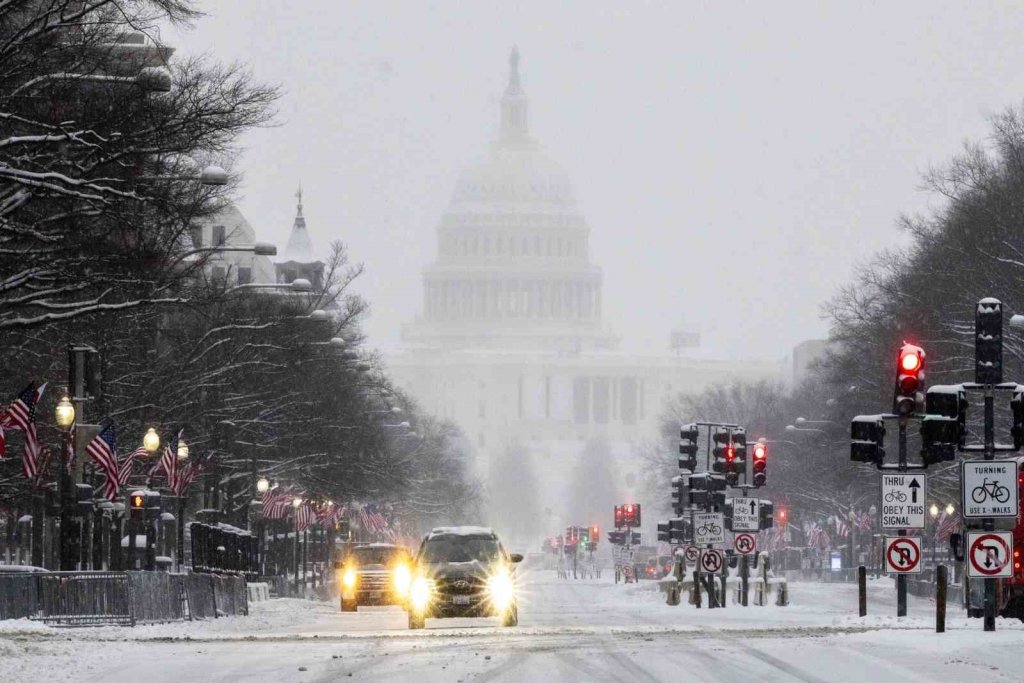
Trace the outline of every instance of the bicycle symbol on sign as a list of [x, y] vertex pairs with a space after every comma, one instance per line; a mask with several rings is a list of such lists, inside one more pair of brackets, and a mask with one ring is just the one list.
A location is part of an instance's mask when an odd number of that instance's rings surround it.
[[1011, 493], [1008, 487], [1002, 486], [996, 480], [990, 481], [986, 477], [982, 484], [974, 488], [971, 495], [972, 499], [975, 503], [980, 504], [984, 502], [990, 498], [999, 503], [1006, 503], [1009, 499]]
[[711, 535], [715, 536], [721, 534], [722, 530], [720, 526], [712, 522], [698, 528], [696, 533], [700, 536]]
[[901, 490], [894, 490], [890, 491], [885, 495], [884, 500], [887, 503], [896, 503], [894, 502], [902, 503], [906, 502], [907, 498], [906, 493]]

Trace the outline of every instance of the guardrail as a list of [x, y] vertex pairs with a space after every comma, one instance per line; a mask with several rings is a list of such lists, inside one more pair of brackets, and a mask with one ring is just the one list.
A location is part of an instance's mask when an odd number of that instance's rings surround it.
[[55, 572], [26, 575], [0, 575], [0, 619], [29, 618], [47, 623], [73, 626], [111, 624], [131, 626], [135, 624], [213, 618], [221, 616], [249, 614], [246, 584], [244, 577], [203, 573], [173, 574], [158, 572]]

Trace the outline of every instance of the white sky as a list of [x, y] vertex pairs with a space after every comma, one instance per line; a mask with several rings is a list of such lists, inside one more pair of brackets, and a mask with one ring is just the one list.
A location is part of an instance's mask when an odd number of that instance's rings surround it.
[[965, 140], [985, 136], [988, 116], [1020, 101], [1024, 92], [1024, 5], [1007, 2], [663, 2], [395, 2], [209, 0], [201, 6], [210, 14], [190, 32], [164, 34], [182, 52], [208, 52], [223, 61], [245, 61], [258, 78], [284, 86], [278, 126], [245, 137], [243, 211], [261, 236], [283, 246], [294, 214], [294, 191], [301, 178], [307, 221], [318, 249], [339, 238], [368, 269], [357, 288], [373, 305], [367, 328], [373, 345], [396, 346], [399, 327], [421, 311], [421, 268], [436, 256], [435, 228], [462, 165], [482, 152], [496, 129], [498, 99], [506, 81], [508, 49], [518, 43], [533, 135], [567, 168], [591, 229], [591, 259], [605, 270], [605, 318], [623, 335], [627, 349], [665, 350], [669, 330], [683, 321], [702, 332], [706, 346], [723, 355], [781, 358], [799, 341], [826, 334], [819, 306], [873, 252], [902, 240], [894, 225], [900, 212], [923, 210], [928, 199], [918, 190], [922, 171], [949, 158]]

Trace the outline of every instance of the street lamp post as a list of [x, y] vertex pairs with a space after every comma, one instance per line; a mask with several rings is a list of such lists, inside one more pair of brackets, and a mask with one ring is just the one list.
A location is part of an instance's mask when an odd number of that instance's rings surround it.
[[932, 537], [932, 562], [933, 566], [937, 565], [936, 559], [937, 543], [936, 539], [937, 533], [935, 526], [936, 521], [939, 514], [939, 508], [937, 504], [933, 503], [929, 509], [929, 513], [933, 521], [931, 533]]
[[298, 516], [298, 509], [302, 504], [302, 498], [296, 497], [292, 500], [294, 511], [293, 517], [294, 519], [294, 536], [293, 553], [294, 591], [296, 597], [299, 593], [299, 547]]
[[[184, 488], [180, 487], [177, 495], [176, 552], [176, 567], [179, 572], [184, 564], [184, 539], [185, 505], [186, 500]], [[189, 456], [189, 448], [185, 440], [179, 437], [176, 449], [176, 456], [177, 458], [176, 469], [180, 473]]]
[[59, 561], [59, 570], [64, 571], [75, 571], [76, 559], [72, 554], [73, 545], [72, 540], [73, 532], [71, 519], [72, 513], [71, 475], [70, 470], [69, 456], [73, 451], [73, 445], [71, 441], [71, 432], [75, 419], [75, 410], [74, 406], [65, 393], [60, 400], [55, 410], [55, 420], [62, 433], [62, 448], [59, 458], [59, 479], [58, 483], [60, 504]]

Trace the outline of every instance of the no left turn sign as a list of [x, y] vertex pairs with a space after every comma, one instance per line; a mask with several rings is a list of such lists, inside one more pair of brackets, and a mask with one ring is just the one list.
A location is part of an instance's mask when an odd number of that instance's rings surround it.
[[1012, 532], [969, 532], [967, 541], [968, 545], [968, 576], [974, 578], [1008, 578], [1012, 576], [1011, 556], [1012, 538]]
[[700, 556], [700, 562], [701, 570], [706, 573], [713, 574], [719, 573], [722, 569], [724, 564], [724, 559], [721, 551], [710, 549], [705, 549]]
[[921, 557], [921, 537], [890, 537], [886, 539], [885, 552], [886, 572], [901, 574], [918, 573], [922, 572]]
[[744, 555], [749, 555], [754, 553], [756, 549], [756, 539], [753, 534], [747, 533], [740, 533], [735, 535], [733, 542], [735, 551], [739, 554]]

